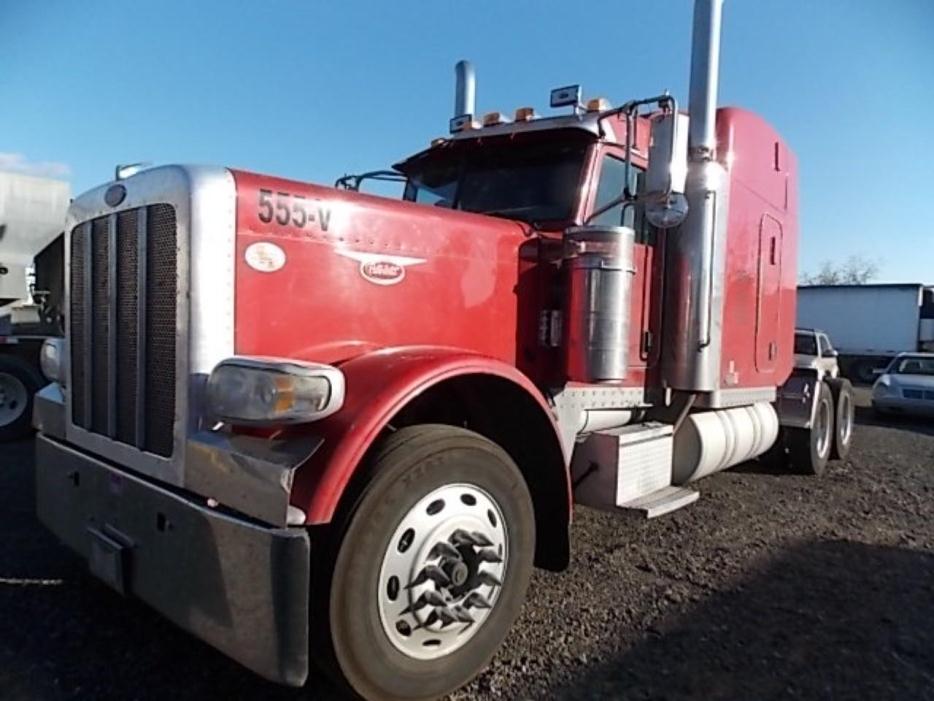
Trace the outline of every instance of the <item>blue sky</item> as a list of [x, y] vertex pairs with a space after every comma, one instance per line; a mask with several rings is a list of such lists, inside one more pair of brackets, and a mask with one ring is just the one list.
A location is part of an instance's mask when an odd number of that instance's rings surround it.
[[[444, 134], [452, 108], [453, 65], [458, 58], [472, 58], [478, 71], [478, 112], [532, 105], [545, 112], [550, 88], [580, 81], [587, 96], [603, 95], [617, 103], [667, 88], [686, 101], [691, 17], [691, 0], [560, 2], [423, 1], [261, 2], [170, 0], [159, 2], [36, 2], [0, 0], [0, 166], [68, 174], [76, 193], [111, 177], [114, 163], [131, 161], [216, 163], [330, 184], [340, 174], [386, 166]], [[798, 155], [801, 174], [801, 268], [813, 271], [822, 260], [857, 254], [880, 261], [880, 281], [934, 281], [934, 219], [929, 192], [934, 175], [934, 0], [726, 0], [720, 102], [757, 110], [778, 128]]]

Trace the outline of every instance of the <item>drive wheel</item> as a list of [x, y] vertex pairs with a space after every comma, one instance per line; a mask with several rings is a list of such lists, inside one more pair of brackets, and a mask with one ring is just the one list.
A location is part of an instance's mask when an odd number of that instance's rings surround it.
[[409, 700], [439, 698], [467, 682], [487, 664], [519, 613], [531, 573], [535, 539], [533, 506], [524, 478], [508, 454], [494, 443], [466, 429], [437, 425], [408, 426], [390, 435], [368, 466], [372, 477], [349, 517], [334, 560], [328, 596], [329, 641], [343, 680], [364, 699]]
[[830, 457], [833, 440], [834, 417], [833, 400], [830, 391], [825, 382], [818, 382], [814, 388], [817, 393], [815, 413], [810, 429], [788, 429], [785, 442], [789, 452], [790, 463], [793, 470], [802, 474], [822, 475]]
[[851, 382], [844, 379], [828, 379], [827, 383], [831, 392], [835, 410], [833, 440], [831, 448], [830, 460], [845, 460], [851, 448], [855, 418], [855, 406]]
[[44, 384], [43, 378], [39, 371], [16, 356], [0, 355], [0, 443], [25, 437], [31, 430], [33, 396]]

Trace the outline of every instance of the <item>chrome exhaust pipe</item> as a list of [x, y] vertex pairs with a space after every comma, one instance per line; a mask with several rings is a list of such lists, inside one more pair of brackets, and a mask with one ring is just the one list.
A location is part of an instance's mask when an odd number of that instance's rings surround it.
[[713, 156], [716, 145], [715, 127], [718, 89], [722, 15], [723, 0], [696, 0], [694, 10], [690, 83], [689, 94], [689, 154], [692, 160], [710, 160]]
[[475, 112], [476, 78], [473, 66], [469, 61], [461, 60], [455, 65], [456, 82], [455, 95], [454, 118], [469, 115], [473, 116]]
[[669, 386], [678, 390], [702, 393], [712, 392], [720, 388], [720, 373], [725, 255], [725, 201], [727, 195], [723, 168], [716, 160], [716, 121], [723, 0], [695, 0], [693, 23], [691, 69], [689, 95], [688, 164], [685, 193], [688, 203], [688, 214], [678, 233], [670, 239], [668, 293], [677, 312], [666, 317], [666, 341], [671, 348], [663, 373]]

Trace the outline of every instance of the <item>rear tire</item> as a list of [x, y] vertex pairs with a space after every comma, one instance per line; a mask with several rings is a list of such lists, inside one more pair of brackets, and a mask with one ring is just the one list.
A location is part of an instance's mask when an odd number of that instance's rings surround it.
[[825, 382], [819, 382], [815, 385], [817, 394], [814, 418], [809, 429], [788, 428], [786, 435], [786, 443], [789, 453], [790, 464], [793, 470], [801, 474], [822, 475], [829, 459], [833, 442], [834, 408], [831, 392]]
[[12, 355], [0, 355], [0, 442], [12, 441], [27, 436], [32, 430], [31, 424], [33, 400], [34, 394], [45, 385], [45, 381], [39, 370], [20, 358]]
[[318, 637], [326, 639], [341, 680], [362, 698], [401, 701], [438, 698], [465, 684], [486, 665], [510, 629], [522, 606], [531, 572], [535, 543], [534, 509], [525, 480], [510, 456], [494, 443], [469, 430], [443, 425], [419, 425], [398, 430], [386, 439], [367, 466], [371, 477], [337, 533], [340, 540], [332, 544], [334, 554], [325, 593], [326, 615], [312, 618]]
[[830, 389], [834, 405], [834, 431], [830, 460], [846, 460], [852, 446], [853, 429], [855, 421], [855, 407], [852, 386], [848, 380], [842, 379], [828, 379], [827, 384]]

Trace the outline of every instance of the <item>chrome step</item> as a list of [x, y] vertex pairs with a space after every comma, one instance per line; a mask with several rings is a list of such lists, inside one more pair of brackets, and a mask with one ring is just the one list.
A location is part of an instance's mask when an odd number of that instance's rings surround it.
[[648, 519], [654, 518], [671, 512], [695, 502], [699, 497], [699, 492], [682, 487], [674, 486], [667, 486], [653, 492], [619, 505], [618, 508], [628, 511], [633, 511]]
[[612, 432], [596, 432], [576, 444], [571, 467], [575, 502], [610, 511], [617, 511], [617, 507], [655, 493], [671, 484], [673, 433], [671, 424], [647, 423], [622, 428]]

